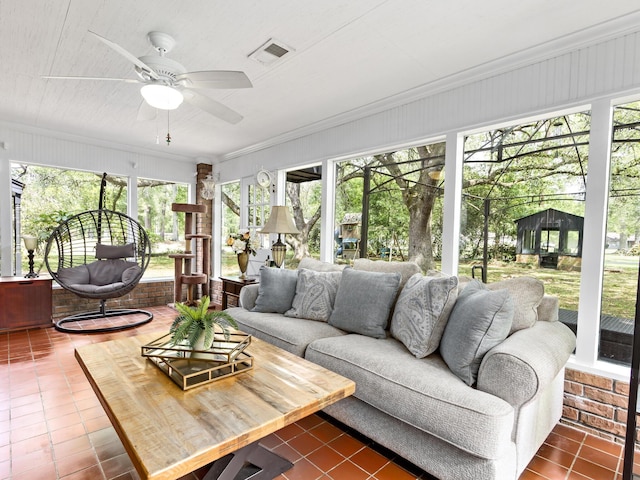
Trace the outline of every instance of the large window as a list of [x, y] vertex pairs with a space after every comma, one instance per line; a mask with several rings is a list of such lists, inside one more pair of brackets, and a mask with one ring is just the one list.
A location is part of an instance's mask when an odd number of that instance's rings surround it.
[[[34, 268], [38, 271], [46, 271], [44, 264], [44, 253], [47, 239], [60, 222], [78, 213], [99, 208], [102, 173], [95, 173], [23, 164], [13, 163], [11, 169], [13, 178], [24, 184], [21, 199], [19, 217], [14, 220], [14, 244], [12, 248], [14, 252], [21, 252], [22, 271], [28, 271], [27, 251], [20, 246], [20, 236], [25, 235], [35, 235], [39, 240], [34, 259]], [[105, 192], [104, 208], [127, 213], [127, 178], [109, 175]]]
[[640, 249], [640, 135], [637, 130], [640, 123], [640, 102], [615, 106], [613, 110], [613, 137], [610, 160], [610, 178], [603, 277], [603, 287], [601, 301], [601, 334], [599, 358], [626, 364], [630, 364], [637, 284], [638, 268]]
[[576, 331], [581, 274], [581, 252], [587, 185], [588, 146], [590, 130], [590, 114], [585, 112], [540, 120], [466, 136], [464, 147], [463, 190], [459, 271], [460, 275], [474, 275], [477, 279], [482, 273], [489, 282], [520, 275], [535, 276], [544, 282], [546, 292], [560, 298], [560, 319]]
[[372, 156], [362, 157], [339, 163], [337, 167], [337, 183], [335, 205], [335, 254], [338, 262], [350, 262], [364, 251], [366, 257], [387, 260], [391, 259], [403, 261], [411, 258], [417, 261], [425, 271], [439, 267], [442, 248], [442, 201], [444, 189], [443, 175], [445, 143], [436, 143]]
[[239, 271], [236, 256], [227, 245], [227, 240], [230, 234], [237, 233], [242, 226], [240, 224], [240, 182], [232, 182], [220, 186], [222, 207], [221, 212], [221, 250], [220, 254], [221, 262], [221, 275], [238, 275]]
[[152, 255], [147, 269], [143, 278], [164, 277], [174, 277], [174, 261], [167, 256], [171, 253], [180, 253], [185, 251], [184, 226], [184, 214], [173, 212], [171, 208], [172, 203], [186, 203], [188, 199], [188, 185], [149, 179], [138, 178], [137, 186], [138, 198], [138, 222], [144, 226], [150, 240]]

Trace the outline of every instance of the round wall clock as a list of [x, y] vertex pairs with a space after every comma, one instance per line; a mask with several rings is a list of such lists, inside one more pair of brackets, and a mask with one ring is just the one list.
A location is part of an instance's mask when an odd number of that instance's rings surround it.
[[255, 178], [258, 185], [263, 188], [268, 188], [271, 186], [272, 178], [271, 173], [268, 171], [263, 169], [259, 171], [258, 171]]

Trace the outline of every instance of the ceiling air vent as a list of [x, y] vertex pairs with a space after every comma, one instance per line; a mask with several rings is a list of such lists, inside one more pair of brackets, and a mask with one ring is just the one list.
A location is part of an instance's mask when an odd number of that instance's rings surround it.
[[293, 50], [292, 48], [287, 46], [283, 43], [274, 39], [270, 39], [256, 50], [249, 55], [248, 57], [266, 65], [269, 65], [274, 63]]

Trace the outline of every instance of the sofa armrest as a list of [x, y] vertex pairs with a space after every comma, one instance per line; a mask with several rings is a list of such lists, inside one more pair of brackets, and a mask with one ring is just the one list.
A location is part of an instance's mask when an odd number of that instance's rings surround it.
[[249, 285], [245, 285], [241, 290], [239, 296], [239, 306], [247, 310], [253, 309], [258, 295], [259, 288], [259, 284], [253, 284]]
[[532, 327], [515, 332], [503, 342], [492, 349], [485, 355], [480, 366], [477, 381], [477, 389], [495, 395], [511, 404], [514, 408], [518, 408], [536, 396], [540, 391], [544, 390], [564, 367], [575, 346], [576, 338], [572, 331], [560, 322], [538, 321]]

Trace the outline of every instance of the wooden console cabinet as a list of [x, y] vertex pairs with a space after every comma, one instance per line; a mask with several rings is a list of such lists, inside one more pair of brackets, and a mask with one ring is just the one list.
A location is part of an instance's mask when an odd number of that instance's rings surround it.
[[239, 298], [240, 291], [245, 285], [249, 285], [253, 284], [258, 283], [256, 278], [245, 279], [241, 279], [238, 277], [220, 277], [222, 284], [222, 310], [225, 310], [229, 305], [228, 301], [229, 297], [236, 299], [236, 305]]
[[13, 330], [52, 326], [52, 280], [48, 278], [0, 277], [0, 331]]

